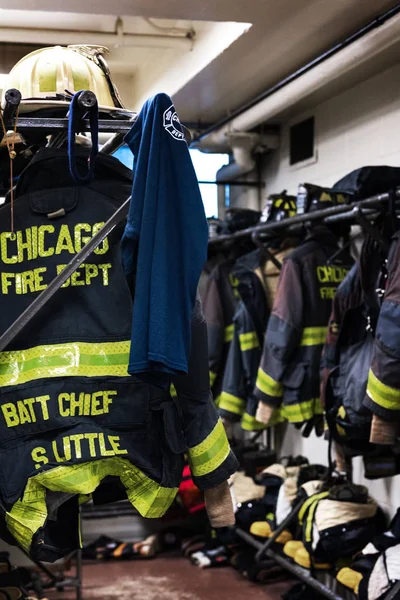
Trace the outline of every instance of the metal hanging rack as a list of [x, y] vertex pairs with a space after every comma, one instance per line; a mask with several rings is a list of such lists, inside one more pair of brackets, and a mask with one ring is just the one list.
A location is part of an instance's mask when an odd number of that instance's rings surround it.
[[[335, 206], [320, 210], [295, 216], [275, 222], [258, 225], [229, 234], [224, 234], [213, 237], [209, 240], [209, 245], [212, 246], [226, 242], [232, 242], [254, 236], [255, 234], [268, 233], [277, 233], [283, 230], [294, 231], [308, 223], [318, 221], [326, 224], [352, 220], [356, 222], [357, 216], [361, 213], [365, 217], [369, 219], [376, 217], [383, 205], [387, 204], [392, 195], [389, 192], [376, 195], [366, 199], [355, 201], [346, 205]], [[394, 192], [396, 199], [400, 199], [400, 188], [397, 188]]]
[[[265, 563], [265, 557], [269, 558], [272, 562], [277, 564], [319, 593], [330, 600], [347, 600], [351, 596], [356, 600], [357, 596], [351, 592], [352, 591], [341, 584], [328, 572], [323, 572], [330, 578], [332, 585], [330, 586], [326, 585], [313, 576], [313, 572], [295, 564], [278, 552], [273, 549], [274, 542], [286, 526], [296, 518], [300, 508], [300, 504], [295, 506], [291, 513], [282, 523], [268, 540], [267, 542], [263, 543], [254, 538], [251, 534], [236, 527], [236, 532], [239, 537], [248, 544], [258, 550], [255, 559], [257, 564]], [[400, 581], [398, 581], [382, 600], [398, 600], [400, 597]], [[334, 590], [334, 586], [339, 589], [343, 589], [346, 597], [340, 595]]]

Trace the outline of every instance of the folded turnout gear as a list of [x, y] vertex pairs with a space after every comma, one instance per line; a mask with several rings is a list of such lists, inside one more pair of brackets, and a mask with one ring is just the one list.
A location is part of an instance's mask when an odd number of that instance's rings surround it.
[[375, 537], [354, 559], [350, 566], [342, 568], [337, 575], [338, 581], [358, 594], [360, 600], [377, 600], [384, 597], [391, 588], [400, 578], [400, 508], [392, 520], [387, 531]]
[[237, 527], [241, 528], [245, 531], [249, 531], [252, 525], [256, 521], [265, 520], [268, 513], [268, 509], [262, 500], [254, 500], [252, 501], [246, 502], [238, 504], [238, 508], [235, 514]]
[[[290, 514], [294, 507], [299, 503], [299, 499], [305, 499], [323, 485], [323, 481], [327, 476], [328, 472], [327, 468], [320, 465], [309, 465], [305, 462], [301, 464], [304, 458], [300, 456], [288, 461], [288, 466], [285, 467], [281, 464], [273, 465], [264, 471], [260, 476], [266, 488], [265, 502], [269, 501], [268, 507], [269, 511], [265, 520], [253, 523], [250, 529], [251, 533], [257, 536], [266, 538], [271, 537], [276, 529]], [[280, 544], [284, 544], [292, 539], [297, 527], [295, 518], [279, 535], [275, 541]]]
[[[368, 496], [368, 490], [364, 487], [348, 483], [334, 486], [326, 491], [322, 490], [308, 498], [304, 503], [299, 514], [299, 521], [302, 527], [302, 539], [306, 552], [309, 556], [310, 563], [333, 563], [339, 559], [350, 557], [359, 551], [379, 533], [384, 530], [384, 520], [382, 512], [375, 501]], [[293, 559], [297, 562], [298, 552]], [[302, 562], [304, 552], [301, 550]]]

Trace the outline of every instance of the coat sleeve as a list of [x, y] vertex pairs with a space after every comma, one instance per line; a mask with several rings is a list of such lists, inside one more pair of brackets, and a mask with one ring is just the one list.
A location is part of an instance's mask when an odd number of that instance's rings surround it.
[[189, 370], [187, 374], [181, 374], [174, 377], [173, 381], [177, 394], [176, 400], [182, 416], [184, 437], [186, 442], [188, 456], [194, 482], [199, 488], [204, 490], [218, 486], [229, 478], [238, 468], [238, 461], [232, 452], [222, 423], [213, 402], [209, 384], [207, 342], [207, 330], [205, 320], [202, 313], [200, 300], [197, 299], [192, 321], [192, 342], [189, 360]]
[[210, 386], [212, 390], [218, 377], [222, 374], [224, 359], [224, 351], [225, 339], [227, 332], [225, 332], [224, 314], [217, 279], [213, 272], [209, 279], [204, 299], [204, 313], [207, 325], [208, 343], [208, 358]]
[[245, 377], [242, 358], [240, 341], [242, 337], [240, 319], [240, 307], [234, 318], [234, 325], [233, 338], [230, 344], [229, 350], [225, 367], [221, 393], [219, 399], [218, 408], [220, 416], [231, 421], [240, 421], [245, 411], [247, 400], [246, 394]]
[[384, 298], [379, 315], [376, 331], [374, 348], [364, 404], [376, 415], [387, 421], [400, 421], [400, 241], [398, 240], [393, 250], [390, 254], [387, 284]]
[[261, 362], [256, 382], [255, 395], [258, 400], [272, 407], [278, 407], [282, 403], [283, 391], [282, 380], [286, 369], [290, 363], [291, 356], [301, 342], [303, 326], [303, 289], [300, 268], [294, 261], [289, 258], [283, 264], [279, 281], [273, 309], [268, 323]]
[[340, 290], [339, 288], [334, 298], [328, 326], [327, 335], [321, 358], [321, 387], [320, 385], [322, 405], [325, 407], [326, 403], [326, 390], [328, 379], [330, 374], [337, 364], [337, 347], [342, 320], [340, 296]]

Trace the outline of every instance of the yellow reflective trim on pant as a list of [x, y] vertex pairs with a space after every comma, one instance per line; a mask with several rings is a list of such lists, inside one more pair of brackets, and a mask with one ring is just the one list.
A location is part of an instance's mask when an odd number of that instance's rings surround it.
[[232, 341], [234, 333], [234, 326], [233, 324], [226, 327], [225, 328], [225, 342], [229, 342]]
[[221, 398], [221, 394], [220, 394], [215, 398], [214, 403], [217, 408], [219, 408]]
[[6, 515], [6, 522], [8, 529], [22, 547], [29, 552], [33, 536], [39, 529], [45, 525], [48, 515], [46, 503], [46, 490], [81, 495], [87, 495], [92, 493], [100, 484], [103, 479], [109, 476], [117, 476], [125, 488], [128, 499], [143, 517], [157, 518], [163, 516], [172, 503], [177, 493], [178, 488], [167, 488], [163, 487], [148, 477], [141, 471], [127, 460], [119, 457], [113, 457], [91, 462], [67, 466], [60, 466], [41, 473], [28, 479], [22, 499], [18, 500]]
[[327, 332], [327, 326], [322, 327], [307, 327], [303, 329], [302, 338], [300, 344], [302, 346], [313, 346], [318, 345], [325, 344]]
[[172, 399], [178, 396], [176, 389], [173, 383], [172, 385], [171, 383], [169, 392]]
[[219, 419], [210, 434], [201, 443], [194, 447], [189, 448], [188, 452], [190, 467], [194, 476], [204, 476], [216, 470], [226, 459], [230, 452], [230, 447], [222, 421]]
[[307, 516], [307, 520], [305, 534], [305, 542], [312, 542], [313, 525], [315, 512], [317, 508], [318, 504], [320, 500], [329, 496], [329, 492], [324, 492], [313, 497], [315, 500], [311, 505], [310, 509]]
[[5, 351], [0, 353], [0, 386], [17, 385], [40, 379], [75, 376], [86, 376], [90, 377], [101, 376], [123, 377], [129, 375], [127, 370], [129, 359], [130, 341], [123, 341], [119, 342], [99, 343], [74, 342], [52, 345], [44, 345], [24, 350]]
[[210, 387], [212, 388], [215, 382], [217, 377], [217, 373], [213, 372], [214, 371], [209, 371], [209, 373]]
[[283, 412], [288, 421], [295, 423], [297, 423], [311, 419], [314, 415], [319, 414], [323, 414], [321, 402], [319, 398], [302, 402], [288, 405], [284, 405]]
[[380, 381], [370, 368], [368, 379], [367, 390], [367, 394], [375, 403], [388, 410], [400, 410], [400, 389], [388, 386]]
[[219, 397], [219, 401], [218, 408], [238, 415], [242, 415], [245, 409], [246, 405], [246, 401], [244, 399], [235, 396], [226, 392], [222, 392]]
[[319, 500], [324, 498], [328, 496], [330, 492], [321, 492], [321, 493], [313, 495], [306, 499], [301, 508], [298, 515], [298, 520], [300, 525], [304, 524], [303, 523], [304, 518], [305, 514], [308, 509], [314, 502], [318, 502]]
[[256, 386], [261, 392], [269, 396], [279, 398], [283, 397], [283, 387], [281, 383], [275, 380], [262, 370], [262, 368], [259, 368], [257, 377]]
[[239, 337], [241, 351], [245, 351], [260, 347], [258, 337], [256, 332], [251, 332], [244, 334], [240, 334]]
[[250, 431], [258, 431], [266, 429], [267, 426], [265, 424], [258, 421], [254, 417], [247, 413], [244, 413], [241, 423], [241, 426], [243, 430]]

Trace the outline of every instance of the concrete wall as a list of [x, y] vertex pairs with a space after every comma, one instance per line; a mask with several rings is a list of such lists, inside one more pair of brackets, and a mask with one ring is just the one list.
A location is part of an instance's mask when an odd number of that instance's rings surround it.
[[[266, 182], [264, 195], [286, 189], [291, 193], [296, 193], [300, 182], [309, 182], [328, 186], [333, 184], [349, 171], [367, 164], [400, 166], [400, 64], [324, 103], [296, 116], [282, 127], [282, 140], [280, 149], [266, 157], [262, 170], [262, 179]], [[288, 133], [290, 125], [311, 115], [315, 115], [316, 125], [316, 141], [317, 155], [315, 161], [299, 167], [290, 167], [289, 162]], [[383, 509], [392, 515], [400, 504], [400, 476], [371, 482], [364, 480], [362, 459], [354, 459], [354, 478], [356, 482], [363, 483], [369, 487], [371, 493], [380, 503]], [[307, 456], [311, 461], [327, 463], [327, 442], [314, 436], [306, 440], [290, 425], [285, 437], [282, 454], [297, 453]]]

